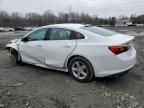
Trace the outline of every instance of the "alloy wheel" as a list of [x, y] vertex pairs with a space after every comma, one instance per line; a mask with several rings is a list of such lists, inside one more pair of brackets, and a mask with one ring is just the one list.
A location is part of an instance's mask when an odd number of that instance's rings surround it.
[[85, 79], [86, 78], [88, 74], [88, 70], [85, 64], [81, 62], [77, 61], [78, 62], [74, 62], [72, 65], [72, 71], [74, 76], [79, 79]]

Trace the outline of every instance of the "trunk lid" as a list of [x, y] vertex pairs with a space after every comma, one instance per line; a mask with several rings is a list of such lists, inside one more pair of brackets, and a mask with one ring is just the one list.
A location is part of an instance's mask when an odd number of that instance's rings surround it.
[[108, 39], [108, 43], [111, 45], [129, 45], [131, 41], [133, 41], [135, 37], [134, 36], [130, 36], [121, 34], [117, 34], [117, 35], [106, 37]]
[[109, 41], [109, 46], [110, 44], [109, 48], [111, 51], [117, 55], [124, 53], [128, 55], [129, 56], [131, 56], [133, 51], [132, 52], [133, 46], [132, 41], [133, 41], [135, 37], [134, 36], [130, 36], [121, 34], [118, 34], [113, 36], [107, 37]]

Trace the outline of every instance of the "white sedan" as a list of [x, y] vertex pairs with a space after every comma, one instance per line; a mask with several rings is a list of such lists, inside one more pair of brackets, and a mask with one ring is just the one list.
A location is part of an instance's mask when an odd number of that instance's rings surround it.
[[10, 41], [7, 45], [7, 47], [10, 51], [11, 56], [16, 63], [20, 63], [23, 62], [47, 68], [49, 68], [69, 72], [75, 80], [82, 82], [86, 82], [90, 81], [95, 77], [102, 77], [120, 74], [130, 69], [135, 65], [136, 61], [136, 51], [132, 43], [134, 36], [130, 36], [114, 32], [109, 30], [94, 26], [89, 25], [75, 24], [57, 24], [51, 25], [41, 27], [34, 30], [24, 36], [24, 37]]
[[14, 29], [9, 27], [0, 27], [0, 32], [7, 32], [14, 31]]

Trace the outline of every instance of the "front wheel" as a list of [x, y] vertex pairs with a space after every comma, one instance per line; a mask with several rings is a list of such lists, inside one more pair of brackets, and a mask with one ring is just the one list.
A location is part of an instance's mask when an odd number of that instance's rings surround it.
[[10, 49], [10, 56], [11, 62], [17, 64], [21, 64], [22, 62], [23, 61], [19, 60], [18, 56], [18, 52], [16, 50], [12, 49]]
[[89, 61], [84, 58], [80, 57], [76, 57], [72, 59], [69, 64], [68, 68], [70, 73], [73, 77], [74, 79], [80, 82], [87, 82], [91, 81], [94, 75], [93, 67], [92, 66]]

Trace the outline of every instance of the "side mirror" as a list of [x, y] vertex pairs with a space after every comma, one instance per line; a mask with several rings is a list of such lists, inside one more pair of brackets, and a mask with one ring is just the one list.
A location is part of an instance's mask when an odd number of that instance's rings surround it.
[[20, 40], [23, 42], [27, 42], [28, 40], [28, 38], [26, 37], [24, 37]]

